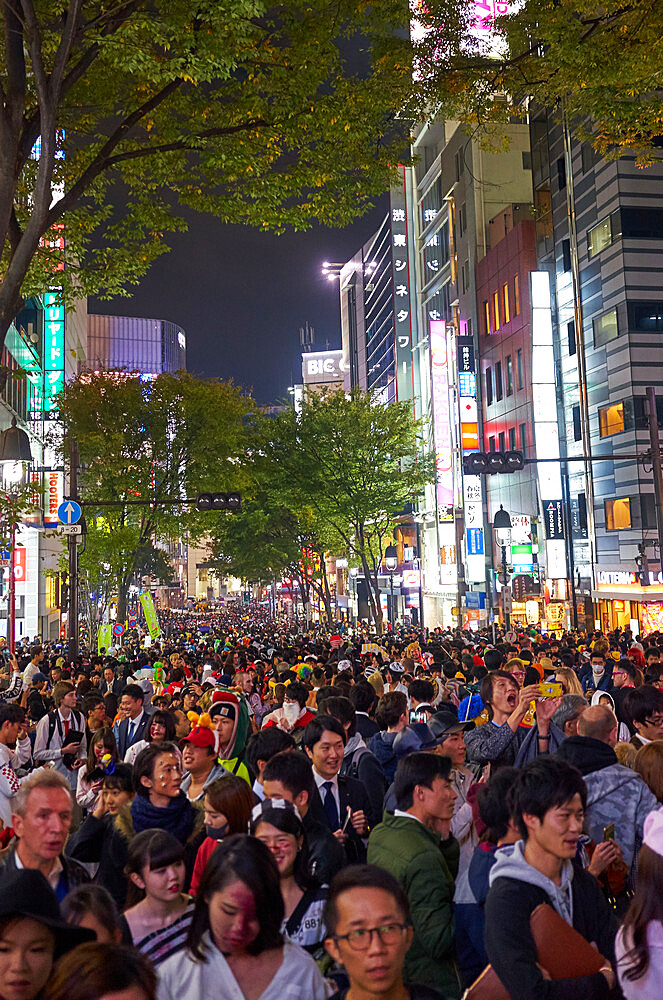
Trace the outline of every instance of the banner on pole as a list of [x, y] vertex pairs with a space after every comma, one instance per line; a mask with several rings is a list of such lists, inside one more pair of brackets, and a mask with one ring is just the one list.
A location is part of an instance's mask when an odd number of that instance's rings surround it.
[[139, 595], [139, 599], [142, 607], [149, 633], [152, 640], [155, 640], [160, 637], [161, 633], [157, 615], [152, 596], [149, 592], [144, 592]]

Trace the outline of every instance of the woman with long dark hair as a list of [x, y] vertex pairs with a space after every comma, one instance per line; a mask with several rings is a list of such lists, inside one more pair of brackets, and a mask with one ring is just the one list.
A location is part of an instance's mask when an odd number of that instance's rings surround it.
[[315, 954], [325, 937], [323, 913], [327, 892], [309, 873], [308, 850], [304, 827], [296, 807], [283, 799], [268, 799], [256, 806], [253, 812], [250, 832], [270, 850], [279, 870], [281, 890], [284, 906], [284, 918], [281, 930], [284, 936]]
[[185, 951], [172, 956], [159, 969], [159, 1000], [197, 1000], [208, 997], [252, 996], [258, 1000], [284, 1000], [289, 997], [325, 1000], [330, 991], [313, 960], [302, 948], [283, 938], [280, 930], [284, 913], [278, 868], [267, 847], [254, 838], [243, 835], [235, 835], [222, 842], [210, 858], [203, 875]]
[[125, 763], [133, 765], [139, 753], [153, 742], [172, 742], [176, 741], [175, 722], [173, 714], [165, 709], [158, 709], [150, 716], [149, 725], [145, 733], [145, 738], [130, 746], [127, 750], [124, 759]]
[[[77, 782], [76, 801], [81, 807], [90, 811], [94, 811], [102, 791], [104, 775], [109, 763], [115, 763], [119, 760], [115, 736], [110, 728], [101, 728], [93, 733], [88, 750], [87, 765], [79, 769]], [[104, 761], [103, 757], [110, 757], [109, 761]]]
[[616, 964], [620, 985], [626, 1000], [659, 1000], [662, 994], [663, 974], [663, 808], [649, 814], [644, 823], [643, 845], [638, 856], [638, 876], [637, 889], [615, 943]]

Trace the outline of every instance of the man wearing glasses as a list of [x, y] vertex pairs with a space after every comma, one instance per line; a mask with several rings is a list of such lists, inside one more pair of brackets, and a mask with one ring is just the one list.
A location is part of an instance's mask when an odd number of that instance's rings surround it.
[[450, 825], [457, 795], [450, 781], [451, 761], [448, 757], [417, 751], [403, 758], [398, 764], [393, 787], [397, 807], [393, 814], [385, 813], [382, 822], [375, 827], [369, 836], [368, 863], [379, 865], [395, 877], [407, 896], [413, 928], [412, 943], [405, 958], [404, 975], [406, 982], [439, 990], [447, 1000], [456, 1000], [460, 995], [460, 983], [455, 958], [455, 931], [453, 917], [454, 879], [458, 869], [459, 845], [450, 833]]
[[428, 987], [406, 984], [403, 977], [404, 959], [414, 936], [410, 923], [407, 897], [396, 879], [383, 869], [372, 865], [356, 865], [345, 868], [332, 882], [325, 908], [324, 923], [327, 929], [326, 948], [333, 959], [345, 968], [349, 981], [349, 988], [340, 989], [330, 1000], [347, 1000], [351, 997], [360, 997], [364, 1000], [445, 1000], [442, 994]]
[[663, 740], [663, 691], [647, 683], [630, 691], [625, 703], [625, 709], [630, 718], [636, 733], [630, 741], [639, 749], [650, 742]]

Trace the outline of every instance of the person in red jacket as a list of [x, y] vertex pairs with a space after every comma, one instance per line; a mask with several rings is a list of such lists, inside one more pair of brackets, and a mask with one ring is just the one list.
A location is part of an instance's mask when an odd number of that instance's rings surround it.
[[308, 698], [309, 692], [305, 685], [300, 682], [294, 681], [287, 686], [283, 706], [275, 710], [265, 717], [262, 727], [276, 726], [286, 732], [290, 733], [299, 730], [301, 734], [308, 724], [315, 716], [306, 705]]

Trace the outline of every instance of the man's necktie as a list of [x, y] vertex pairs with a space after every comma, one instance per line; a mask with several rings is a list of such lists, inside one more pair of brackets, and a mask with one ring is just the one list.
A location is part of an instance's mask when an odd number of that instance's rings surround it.
[[128, 743], [131, 744], [132, 742], [135, 729], [135, 723], [132, 719], [129, 723], [128, 732]]
[[323, 800], [323, 806], [332, 831], [338, 830], [340, 826], [339, 814], [333, 791], [333, 783], [330, 781], [325, 781], [322, 786], [325, 790], [325, 794]]
[[64, 720], [63, 719], [64, 725], [64, 736], [66, 737], [68, 733], [70, 724], [68, 719]]

